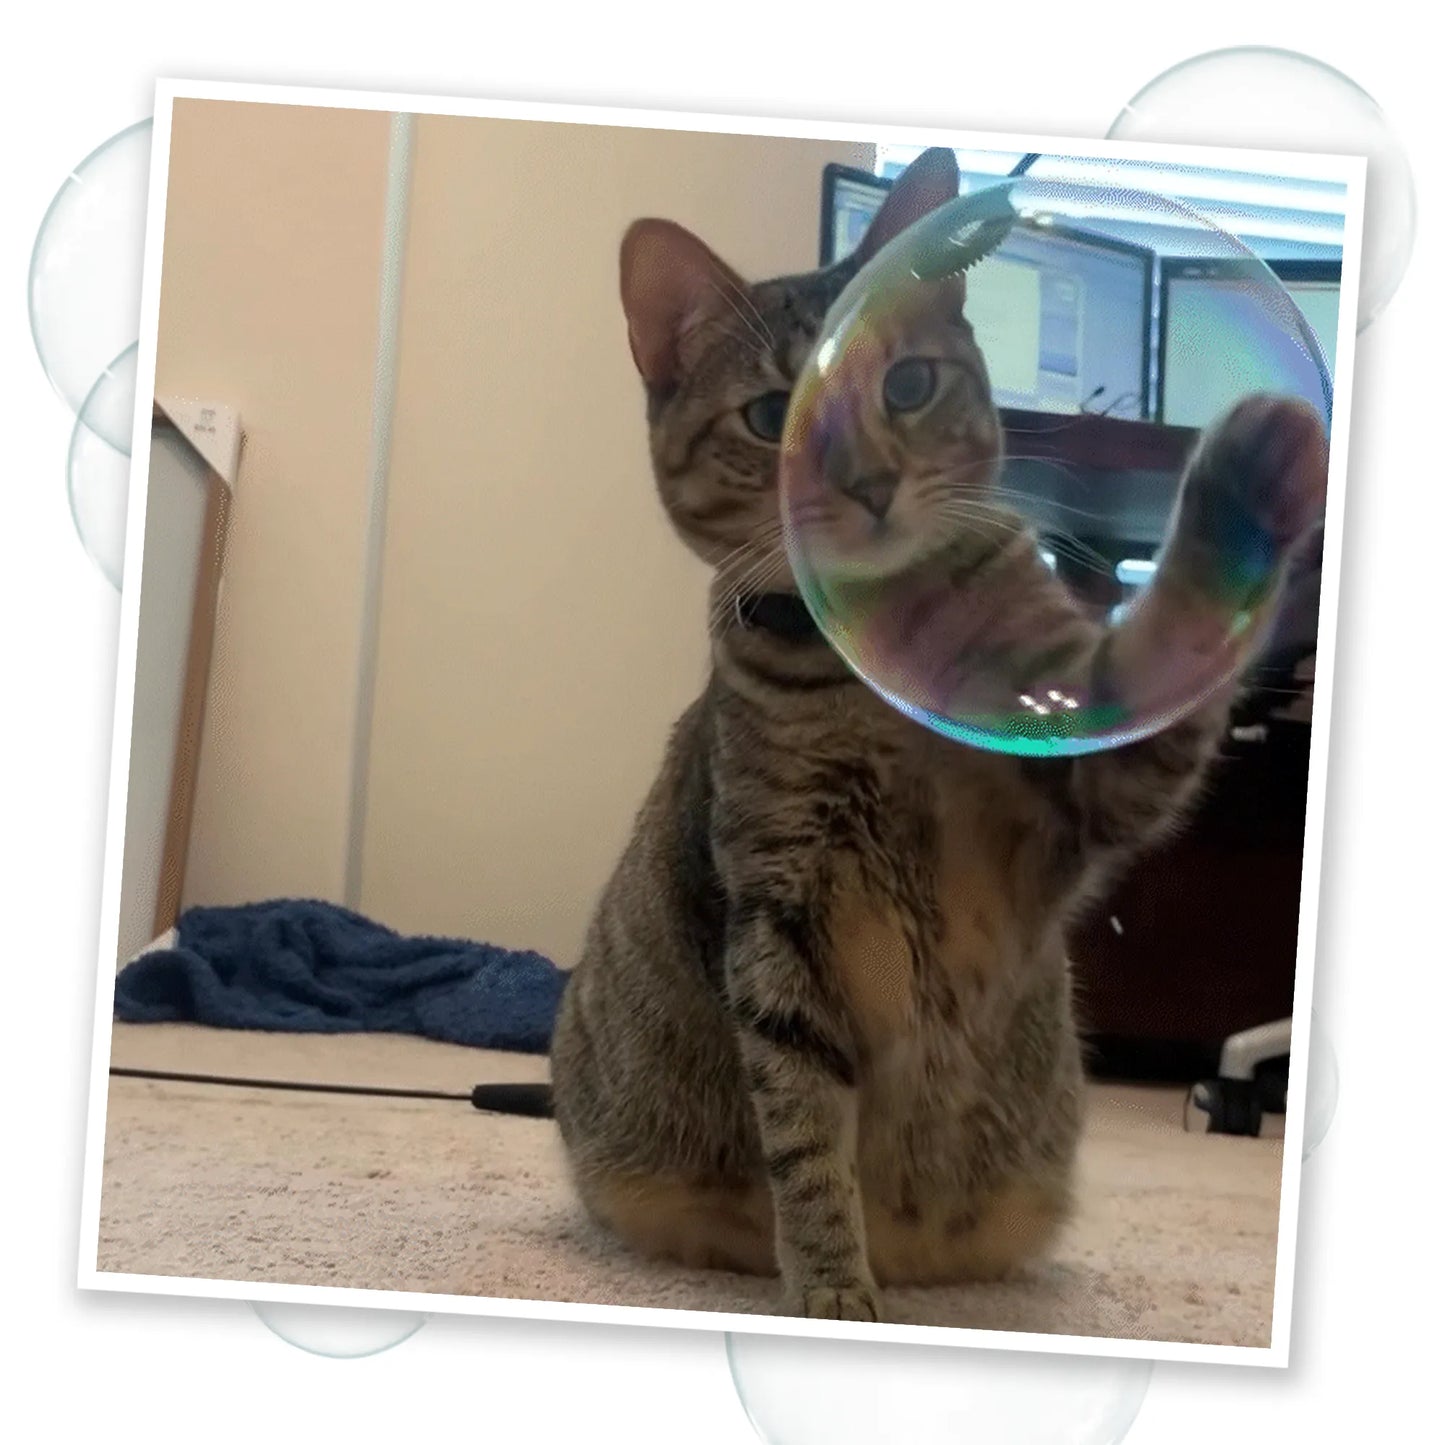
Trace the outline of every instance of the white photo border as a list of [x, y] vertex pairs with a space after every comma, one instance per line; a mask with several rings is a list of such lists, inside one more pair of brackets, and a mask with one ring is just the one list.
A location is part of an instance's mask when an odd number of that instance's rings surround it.
[[[1360, 157], [903, 126], [665, 111], [639, 108], [453, 98], [284, 85], [160, 80], [156, 90], [140, 317], [137, 384], [120, 628], [79, 1245], [78, 1287], [84, 1290], [387, 1310], [941, 1345], [1103, 1357], [1284, 1367], [1289, 1359], [1298, 1226], [1309, 1049], [1320, 895], [1327, 767], [1337, 646], [1342, 537], [1361, 271], [1366, 161]], [[1263, 1348], [931, 1326], [815, 1321], [781, 1316], [291, 1285], [117, 1273], [98, 1269], [100, 1211], [139, 622], [152, 412], [173, 105], [179, 99], [571, 124], [1055, 154], [1104, 159], [1167, 161], [1224, 168], [1277, 168], [1281, 174], [1345, 184], [1345, 221], [1316, 669], [1294, 996], [1291, 1099], [1285, 1122], [1271, 1343]]]

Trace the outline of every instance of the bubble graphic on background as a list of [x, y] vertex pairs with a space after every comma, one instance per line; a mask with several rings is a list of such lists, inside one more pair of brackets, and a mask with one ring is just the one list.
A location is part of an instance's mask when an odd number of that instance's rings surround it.
[[[48, 379], [73, 412], [78, 413], [102, 372], [137, 337], [152, 128], [149, 118], [121, 132], [95, 150], [71, 172], [55, 196], [41, 224], [32, 253], [29, 280], [29, 311], [34, 344]], [[129, 449], [130, 417], [118, 431], [105, 430], [97, 435], [116, 450]]]
[[986, 1445], [1118, 1445], [1132, 1428], [1149, 1386], [1150, 1362], [773, 1336], [730, 1334], [726, 1340], [729, 1362], [738, 1396], [760, 1438], [770, 1445]]
[[1186, 60], [1150, 82], [1126, 106], [1108, 131], [1109, 139], [1207, 145], [1367, 157], [1367, 170], [1358, 329], [1362, 331], [1383, 311], [1402, 281], [1414, 249], [1416, 205], [1413, 176], [1406, 152], [1375, 100], [1349, 77], [1323, 63], [1296, 52], [1264, 47], [1242, 47], [1215, 51]]
[[1327, 1134], [1333, 1121], [1338, 1101], [1339, 1089], [1338, 1061], [1331, 1043], [1319, 1025], [1318, 1015], [1312, 1010], [1303, 1137], [1303, 1158], [1308, 1159], [1316, 1150]]
[[252, 1308], [265, 1325], [287, 1343], [314, 1354], [331, 1358], [355, 1359], [377, 1354], [401, 1344], [418, 1332], [430, 1317], [424, 1314], [347, 1307], [252, 1303]]
[[[1209, 422], [1259, 391], [1295, 398], [1327, 426], [1333, 405], [1330, 369], [1314, 332], [1274, 273], [1244, 245], [1195, 212], [1148, 190], [1028, 178], [969, 194], [917, 221], [869, 260], [835, 302], [794, 390], [782, 439], [779, 482], [785, 548], [802, 596], [823, 634], [865, 684], [906, 715], [952, 740], [1023, 756], [1078, 755], [1139, 740], [1167, 727], [1235, 677], [1271, 618], [1297, 544], [1320, 522], [1324, 495], [1178, 487], [1192, 433], [1158, 433], [1177, 453], [1165, 460], [1118, 457], [1104, 431], [1078, 415], [1088, 381], [1075, 340], [1081, 296], [1030, 265], [1029, 248], [1064, 235], [1100, 239], [1120, 223], [1168, 236], [1178, 283], [1161, 363], [1166, 418], [1174, 394], [1202, 409]], [[1003, 411], [1002, 437], [984, 400], [986, 385]], [[1058, 384], [1042, 405], [1058, 414], [1039, 425], [1039, 391]], [[988, 369], [984, 382], [960, 307]]]
[[[114, 587], [122, 587], [127, 521], [132, 421], [134, 416], [138, 345], [134, 343], [106, 367], [80, 406], [71, 439], [67, 463], [67, 491], [73, 521], [82, 545]], [[123, 438], [123, 446], [116, 445], [110, 438]]]

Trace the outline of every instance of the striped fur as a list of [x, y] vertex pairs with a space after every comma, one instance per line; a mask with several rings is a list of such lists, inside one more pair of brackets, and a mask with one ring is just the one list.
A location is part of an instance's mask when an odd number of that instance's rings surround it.
[[[552, 1058], [556, 1111], [578, 1192], [591, 1213], [636, 1249], [692, 1265], [781, 1274], [785, 1310], [819, 1318], [878, 1319], [880, 1285], [999, 1278], [1046, 1250], [1070, 1215], [1083, 1079], [1063, 932], [1075, 910], [1181, 816], [1202, 782], [1230, 704], [1221, 696], [1155, 739], [1091, 758], [1029, 762], [941, 741], [880, 702], [826, 646], [741, 626], [731, 601], [743, 590], [790, 585], [777, 540], [774, 447], [749, 431], [741, 412], [757, 395], [789, 386], [850, 266], [749, 287], [679, 228], [644, 222], [623, 247], [624, 302], [648, 401], [656, 476], [664, 505], [682, 540], [715, 565], [711, 674], [704, 692], [678, 721], [628, 844], [601, 898], [563, 1002]], [[1069, 604], [1012, 525], [971, 530], [967, 539], [1042, 628], [1090, 666], [1100, 633]], [[1272, 456], [1262, 481], [1248, 459], [1298, 417], [1252, 412], [1249, 457], [1225, 444], [1248, 428], [1236, 417], [1200, 452], [1186, 494], [1267, 490], [1313, 443], [1304, 432]], [[930, 151], [897, 186], [862, 255], [958, 187], [951, 155]], [[991, 412], [973, 421], [970, 445], [998, 432]]]

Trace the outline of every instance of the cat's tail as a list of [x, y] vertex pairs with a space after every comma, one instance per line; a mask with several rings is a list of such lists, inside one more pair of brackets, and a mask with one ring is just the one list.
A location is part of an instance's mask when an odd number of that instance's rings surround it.
[[544, 1083], [483, 1083], [474, 1087], [471, 1094], [471, 1102], [476, 1109], [494, 1113], [548, 1119], [555, 1118], [551, 1085]]

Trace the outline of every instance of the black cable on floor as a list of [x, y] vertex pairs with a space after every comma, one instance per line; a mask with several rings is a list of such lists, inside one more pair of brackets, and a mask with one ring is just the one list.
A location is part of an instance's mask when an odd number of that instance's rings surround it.
[[110, 1076], [160, 1081], [300, 1092], [312, 1092], [344, 1095], [468, 1102], [478, 1111], [503, 1115], [548, 1119], [553, 1117], [549, 1086], [535, 1083], [483, 1083], [467, 1092], [314, 1083], [111, 1066]]
[[112, 1066], [110, 1076], [166, 1081], [289, 1091], [314, 1092], [383, 1097], [400, 1097], [469, 1102], [473, 1101], [473, 1093], [334, 1084], [325, 1084], [237, 1077], [118, 1067]]

